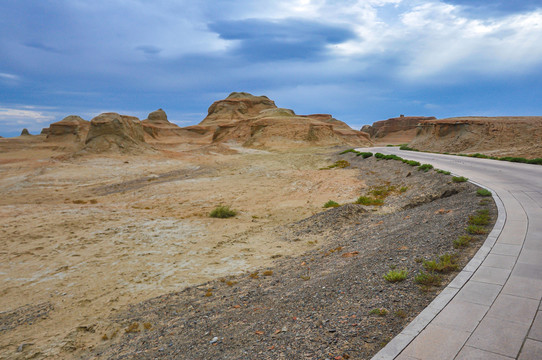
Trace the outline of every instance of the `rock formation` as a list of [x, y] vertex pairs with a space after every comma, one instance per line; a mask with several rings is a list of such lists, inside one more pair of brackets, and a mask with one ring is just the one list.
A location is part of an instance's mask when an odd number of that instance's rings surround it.
[[40, 131], [40, 135], [48, 135], [50, 131], [50, 128], [48, 127], [46, 128], [42, 128], [41, 133]]
[[122, 115], [115, 113], [104, 113], [97, 116], [90, 121], [90, 126], [83, 150], [86, 152], [101, 152], [116, 151], [124, 153], [143, 153], [152, 149], [145, 141], [143, 128], [140, 121], [137, 117]]
[[81, 118], [81, 117], [74, 115], [70, 115], [60, 121], [50, 124], [49, 128], [48, 128], [46, 141], [78, 143], [84, 142], [87, 136], [90, 126], [90, 122]]
[[183, 131], [179, 126], [168, 121], [167, 116], [164, 110], [160, 109], [154, 111], [149, 114], [147, 119], [143, 120], [141, 123], [147, 139], [157, 139], [166, 137], [182, 135]]
[[517, 156], [529, 158], [542, 157], [542, 117], [533, 116], [529, 117], [463, 117], [424, 121], [419, 124], [416, 136], [408, 145], [420, 150], [440, 152], [461, 153], [473, 153], [480, 152], [488, 155], [503, 156]]
[[434, 117], [408, 116], [406, 117], [402, 115], [400, 117], [392, 118], [385, 120], [375, 122], [372, 126], [366, 125], [360, 130], [367, 133], [368, 133], [372, 138], [381, 142], [386, 142], [393, 143], [398, 141], [406, 143], [410, 141], [416, 136], [416, 125], [422, 121], [437, 119]]
[[27, 129], [25, 127], [22, 131], [20, 136], [26, 136], [31, 135]]
[[197, 126], [204, 136], [212, 132], [212, 143], [219, 143], [233, 141], [251, 147], [270, 147], [275, 148], [297, 146], [349, 145], [354, 146], [366, 146], [371, 144], [367, 134], [352, 129], [346, 124], [327, 114], [303, 115], [296, 115], [294, 111], [277, 107], [274, 102], [265, 96], [255, 96], [243, 92], [239, 93], [234, 92], [225, 99], [217, 101], [210, 106], [207, 117]]

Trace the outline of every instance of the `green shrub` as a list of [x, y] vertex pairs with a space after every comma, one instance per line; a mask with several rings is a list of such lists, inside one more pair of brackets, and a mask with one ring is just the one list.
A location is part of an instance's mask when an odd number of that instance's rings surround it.
[[369, 191], [369, 194], [377, 198], [381, 199], [387, 197], [392, 192], [396, 190], [396, 186], [391, 185], [389, 186], [377, 186], [373, 187], [371, 191]]
[[426, 172], [430, 170], [431, 169], [433, 169], [433, 165], [429, 164], [422, 164], [424, 165], [420, 165], [418, 168], [419, 171], [423, 171]]
[[490, 222], [490, 216], [487, 214], [480, 214], [480, 213], [477, 215], [473, 215], [469, 217], [469, 222], [468, 220], [469, 225], [477, 225], [481, 226], [488, 225]]
[[409, 147], [407, 144], [403, 144], [400, 146], [400, 150], [416, 151], [420, 151], [417, 149]]
[[449, 171], [447, 171], [439, 169], [435, 171], [437, 171], [437, 172], [445, 175], [449, 175], [452, 173]]
[[377, 158], [385, 160], [396, 160], [401, 161], [404, 160], [400, 157], [396, 155], [385, 155], [381, 153], [376, 153], [374, 156]]
[[457, 239], [453, 241], [453, 247], [457, 249], [459, 248], [463, 248], [469, 246], [470, 243], [473, 239], [473, 237], [469, 235], [464, 235], [462, 236], [461, 236]]
[[462, 176], [456, 177], [458, 176], [454, 176], [453, 178], [452, 176], [452, 181], [456, 183], [459, 183], [468, 181], [468, 178]]
[[352, 149], [345, 150], [339, 153], [341, 155], [351, 152], [357, 154], [355, 155], [359, 155], [360, 153], [360, 152], [352, 148]]
[[369, 311], [369, 314], [373, 315], [384, 316], [388, 314], [388, 310], [384, 308], [376, 308]]
[[415, 277], [415, 281], [416, 283], [428, 286], [439, 286], [441, 283], [442, 279], [440, 275], [423, 271], [420, 271]]
[[350, 163], [346, 160], [341, 160], [343, 159], [336, 161], [335, 163], [325, 168], [321, 168], [320, 170], [324, 170], [336, 168], [345, 168], [350, 166]]
[[384, 275], [384, 279], [388, 281], [393, 283], [402, 281], [406, 279], [408, 274], [407, 270], [401, 270], [399, 271], [395, 270], [391, 270], [386, 274]]
[[408, 189], [408, 187], [406, 186], [402, 186], [404, 187], [401, 187], [399, 191], [401, 192], [399, 193], [403, 193], [407, 191]]
[[422, 165], [418, 162], [413, 160], [409, 160], [403, 159], [402, 161], [407, 164], [411, 166], [419, 166]]
[[228, 218], [233, 217], [238, 213], [234, 210], [230, 209], [230, 206], [218, 206], [210, 212], [209, 216], [215, 218]]
[[542, 165], [542, 158], [536, 158], [528, 160], [528, 164], [531, 164]]
[[333, 208], [341, 206], [336, 202], [331, 200], [329, 200], [329, 201], [325, 203], [323, 207], [326, 208], [330, 208], [334, 207]]
[[487, 231], [484, 227], [477, 225], [468, 225], [466, 229], [467, 233], [474, 235], [482, 235], [487, 233]]
[[457, 254], [445, 254], [441, 256], [437, 261], [432, 260], [430, 261], [423, 261], [423, 265], [425, 269], [432, 272], [447, 273], [457, 270], [458, 266], [457, 261]]
[[358, 152], [356, 156], [361, 156], [365, 159], [370, 157], [374, 155], [373, 154], [372, 152]]
[[492, 195], [491, 191], [488, 190], [483, 188], [481, 188], [477, 190], [477, 195], [480, 196], [490, 196]]
[[356, 201], [355, 203], [357, 204], [373, 206], [378, 206], [383, 205], [384, 201], [382, 199], [378, 199], [365, 196], [360, 196]]

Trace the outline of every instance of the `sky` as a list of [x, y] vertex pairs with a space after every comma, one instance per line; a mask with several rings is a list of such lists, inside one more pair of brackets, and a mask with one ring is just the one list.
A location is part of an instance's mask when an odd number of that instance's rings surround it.
[[399, 115], [448, 117], [459, 116], [542, 115], [542, 0], [258, 0], [2, 0], [0, 6], [0, 136], [18, 136], [24, 127], [35, 134], [51, 123], [73, 114], [89, 120], [103, 112], [116, 112], [145, 119], [151, 111], [163, 108], [171, 121], [181, 126], [197, 124], [204, 118], [210, 105], [237, 90], [268, 96], [280, 107], [293, 109], [297, 114], [328, 113], [357, 129], [364, 125]]

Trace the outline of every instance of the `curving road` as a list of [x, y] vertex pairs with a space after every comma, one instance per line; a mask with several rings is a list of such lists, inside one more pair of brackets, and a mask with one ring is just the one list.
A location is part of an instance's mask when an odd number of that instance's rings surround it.
[[450, 171], [455, 174], [467, 177], [472, 181], [493, 191], [499, 214], [496, 225], [479, 251], [463, 270], [422, 313], [372, 359], [400, 359], [404, 360], [423, 359], [493, 359], [542, 359], [542, 166], [505, 162], [493, 160], [405, 151], [390, 147], [357, 149], [357, 150], [395, 154], [404, 158], [432, 164], [436, 168]]

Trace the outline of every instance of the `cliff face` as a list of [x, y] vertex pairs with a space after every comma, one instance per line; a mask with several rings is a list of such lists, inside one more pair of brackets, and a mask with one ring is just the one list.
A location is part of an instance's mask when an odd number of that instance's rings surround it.
[[460, 153], [481, 153], [499, 156], [517, 156], [529, 158], [542, 157], [542, 117], [461, 117], [436, 120], [422, 121], [417, 128], [416, 137], [409, 143], [410, 147], [425, 151]]
[[416, 134], [416, 127], [421, 121], [437, 119], [434, 117], [408, 116], [402, 116], [376, 122], [371, 126], [366, 125], [361, 130], [369, 134], [374, 139], [380, 142], [388, 142], [393, 143], [397, 141], [408, 142], [414, 138]]

